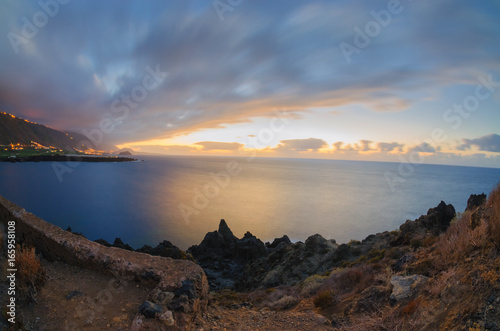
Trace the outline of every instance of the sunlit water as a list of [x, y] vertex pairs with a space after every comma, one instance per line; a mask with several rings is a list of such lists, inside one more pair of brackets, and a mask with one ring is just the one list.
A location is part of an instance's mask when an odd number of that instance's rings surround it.
[[158, 157], [146, 156], [143, 162], [117, 163], [81, 163], [70, 173], [62, 174], [63, 181], [59, 182], [50, 163], [0, 163], [0, 194], [38, 216], [65, 229], [70, 225], [73, 231], [80, 232], [90, 239], [103, 238], [111, 242], [117, 237], [137, 248], [145, 244], [155, 245], [166, 239], [184, 249], [201, 241], [207, 232], [216, 230], [220, 219], [225, 219], [235, 235], [241, 237], [247, 230], [266, 242], [286, 234], [293, 240], [304, 240], [315, 232], [343, 243], [355, 238], [359, 240], [373, 233], [395, 229], [407, 219], [415, 219], [442, 200], [453, 204], [458, 211], [463, 211], [470, 193], [488, 193], [500, 181], [500, 169], [427, 165], [418, 165], [391, 189], [386, 177], [387, 172], [398, 173], [398, 163], [389, 163], [296, 159], [201, 157]]

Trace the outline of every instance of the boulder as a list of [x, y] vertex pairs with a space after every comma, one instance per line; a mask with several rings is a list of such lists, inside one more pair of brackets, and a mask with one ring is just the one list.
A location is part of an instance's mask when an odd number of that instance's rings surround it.
[[408, 276], [392, 276], [390, 282], [393, 287], [390, 299], [393, 304], [408, 299], [414, 295], [422, 285], [426, 283], [428, 279], [427, 277], [420, 275], [415, 274]]
[[161, 314], [163, 311], [162, 307], [157, 304], [154, 303], [146, 300], [141, 304], [139, 308], [139, 312], [147, 318], [155, 318], [157, 314]]

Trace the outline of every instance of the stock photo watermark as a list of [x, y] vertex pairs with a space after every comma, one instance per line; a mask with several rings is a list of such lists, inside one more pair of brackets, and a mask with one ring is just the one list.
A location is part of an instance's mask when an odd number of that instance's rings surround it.
[[215, 0], [211, 3], [218, 16], [221, 21], [225, 21], [225, 14], [228, 12], [232, 12], [236, 9], [235, 8], [242, 4], [244, 0]]
[[[110, 108], [110, 113], [105, 114], [99, 123], [98, 127], [91, 130], [83, 130], [82, 133], [89, 140], [83, 140], [77, 143], [77, 149], [82, 151], [91, 147], [98, 148], [102, 143], [105, 135], [111, 134], [123, 121], [127, 119], [131, 111], [137, 109], [141, 103], [146, 99], [150, 92], [158, 88], [170, 73], [161, 71], [158, 64], [154, 70], [149, 65], [144, 69], [148, 72], [143, 77], [142, 84], [136, 86], [131, 89], [129, 94], [121, 94], [119, 98], [115, 98], [112, 102]], [[80, 164], [81, 157], [78, 155], [70, 155], [67, 162], [52, 162], [52, 168], [59, 182], [63, 182], [63, 175], [67, 173], [72, 173], [74, 169]], [[66, 149], [72, 149], [68, 145]]]
[[370, 10], [370, 16], [374, 19], [365, 23], [362, 28], [357, 25], [353, 28], [355, 34], [351, 43], [343, 41], [338, 45], [345, 59], [348, 64], [352, 62], [352, 56], [355, 54], [360, 54], [362, 49], [364, 49], [370, 45], [374, 38], [378, 37], [389, 25], [395, 16], [400, 14], [403, 12], [404, 8], [400, 0], [389, 0], [387, 3], [386, 9], [382, 9], [378, 11]]
[[[468, 118], [475, 112], [479, 110], [481, 102], [490, 98], [497, 90], [500, 86], [500, 82], [494, 81], [492, 73], [484, 76], [477, 76], [478, 83], [474, 89], [474, 93], [468, 95], [459, 103], [454, 104], [444, 112], [442, 116], [443, 122], [447, 124], [452, 130], [457, 130], [462, 126], [464, 119]], [[443, 142], [447, 140], [446, 130], [442, 127], [437, 127], [432, 130], [429, 139], [417, 142], [417, 147], [409, 152], [407, 156], [399, 155], [398, 157], [400, 161], [396, 172], [388, 171], [384, 174], [386, 180], [392, 192], [395, 192], [397, 184], [404, 183], [416, 170], [416, 166], [422, 164], [425, 160], [425, 154], [433, 152], [434, 150], [433, 146]]]
[[16, 271], [17, 273], [16, 264], [16, 226], [15, 221], [8, 221], [7, 224], [7, 278], [7, 287], [8, 302], [6, 308], [6, 312], [9, 323], [14, 324], [16, 323]]
[[6, 35], [15, 53], [19, 54], [19, 46], [29, 43], [32, 39], [36, 37], [40, 30], [44, 28], [49, 23], [50, 19], [55, 17], [59, 12], [61, 5], [65, 5], [72, 0], [41, 0], [37, 2], [41, 10], [36, 11], [32, 16], [31, 19], [25, 16], [21, 17], [22, 25], [20, 29], [20, 33], [16, 33], [11, 31]]
[[[230, 160], [225, 164], [225, 168], [217, 173], [210, 173], [211, 180], [205, 184], [202, 188], [195, 188], [191, 203], [187, 205], [181, 202], [178, 207], [184, 221], [188, 226], [191, 222], [190, 216], [194, 215], [199, 215], [200, 211], [208, 207], [211, 200], [216, 198], [220, 194], [221, 190], [226, 189], [230, 183], [232, 178], [240, 174], [243, 169], [244, 164], [234, 160]], [[251, 153], [245, 159], [248, 164], [255, 160], [257, 153], [257, 149], [265, 147], [275, 139], [275, 135], [284, 131], [290, 122], [283, 111], [280, 112], [274, 112], [275, 116], [270, 119], [268, 127], [261, 128], [255, 136], [249, 137], [247, 144], [253, 148], [249, 151], [242, 150], [241, 154]]]

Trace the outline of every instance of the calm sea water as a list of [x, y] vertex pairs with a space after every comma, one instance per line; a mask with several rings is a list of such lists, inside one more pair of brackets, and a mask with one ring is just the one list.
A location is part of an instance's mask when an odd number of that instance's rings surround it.
[[388, 171], [397, 174], [399, 164], [389, 163], [300, 159], [281, 159], [259, 158], [250, 161], [245, 158], [164, 156], [160, 157], [146, 156], [143, 162], [119, 163], [81, 163], [70, 173], [64, 173], [62, 183], [57, 179], [51, 163], [0, 163], [0, 194], [47, 221], [65, 229], [70, 225], [73, 231], [80, 232], [90, 239], [103, 238], [112, 242], [116, 236], [137, 248], [145, 244], [155, 245], [165, 239], [184, 249], [191, 245], [200, 243], [206, 233], [217, 229], [220, 219], [224, 218], [236, 236], [241, 237], [247, 230], [266, 242], [286, 234], [293, 240], [304, 240], [315, 232], [338, 242], [346, 242], [352, 239], [360, 240], [373, 233], [395, 229], [407, 219], [415, 219], [442, 200], [453, 204], [458, 212], [465, 209], [467, 199], [471, 193], [488, 193], [500, 181], [500, 169], [428, 165], [417, 165], [414, 171], [391, 189], [385, 175]]

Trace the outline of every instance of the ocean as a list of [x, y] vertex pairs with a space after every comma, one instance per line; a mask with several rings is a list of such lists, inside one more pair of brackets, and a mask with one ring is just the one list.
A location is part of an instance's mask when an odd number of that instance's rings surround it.
[[188, 156], [137, 156], [142, 162], [60, 164], [58, 177], [52, 163], [0, 163], [0, 194], [41, 218], [64, 229], [69, 226], [92, 240], [103, 238], [112, 243], [117, 236], [136, 249], [145, 244], [155, 245], [166, 239], [183, 249], [201, 242], [207, 232], [216, 230], [221, 219], [225, 219], [234, 234], [240, 238], [248, 231], [265, 242], [286, 234], [294, 241], [303, 241], [311, 235], [318, 233], [328, 239], [334, 239], [339, 243], [363, 239], [369, 234], [396, 229], [408, 219], [414, 220], [442, 201], [453, 204], [458, 212], [463, 212], [470, 194], [489, 193], [500, 180], [500, 169], [434, 165], [404, 165], [394, 163], [301, 159]]

